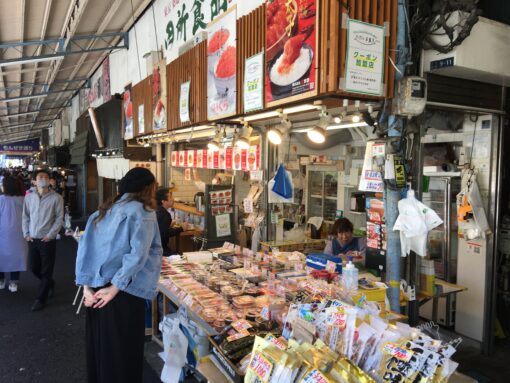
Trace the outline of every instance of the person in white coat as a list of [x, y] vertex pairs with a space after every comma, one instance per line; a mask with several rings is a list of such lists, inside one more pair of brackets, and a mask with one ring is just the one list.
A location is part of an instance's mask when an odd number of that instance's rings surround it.
[[27, 262], [28, 246], [23, 234], [22, 227], [23, 195], [18, 182], [15, 178], [8, 176], [3, 179], [3, 188], [4, 194], [0, 196], [0, 290], [4, 289], [6, 285], [6, 273], [10, 273], [10, 279], [8, 288], [12, 292], [16, 292], [18, 287], [20, 272], [27, 270]]

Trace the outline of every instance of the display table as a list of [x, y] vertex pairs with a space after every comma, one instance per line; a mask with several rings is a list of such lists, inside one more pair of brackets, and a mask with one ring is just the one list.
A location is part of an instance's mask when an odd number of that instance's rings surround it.
[[438, 314], [439, 298], [441, 298], [454, 295], [467, 290], [467, 288], [462, 286], [436, 279], [434, 283], [436, 288], [434, 294], [429, 294], [422, 292], [417, 292], [417, 299], [421, 307], [423, 305], [432, 299], [433, 303], [432, 315], [432, 319], [436, 324], [438, 321]]
[[[167, 287], [160, 283], [158, 283], [158, 290], [163, 296], [163, 302], [162, 313], [163, 317], [169, 313], [169, 301], [179, 307], [182, 303]], [[157, 298], [152, 301], [152, 339], [162, 347], [164, 346], [158, 336], [159, 332], [159, 323], [162, 318], [159, 318], [158, 311], [158, 303]], [[187, 311], [189, 319], [196, 323], [207, 335], [218, 335], [217, 331], [213, 328], [192, 310]]]

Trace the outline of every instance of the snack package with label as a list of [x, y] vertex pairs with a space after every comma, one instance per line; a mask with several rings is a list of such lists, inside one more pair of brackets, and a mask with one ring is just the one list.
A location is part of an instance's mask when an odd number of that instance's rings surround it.
[[[371, 344], [369, 341], [375, 340], [376, 334], [376, 330], [368, 324], [366, 322], [362, 322], [357, 329], [357, 336], [355, 336], [355, 341], [353, 345], [353, 350], [352, 355], [349, 356], [355, 365], [361, 365], [364, 359], [363, 359], [368, 352]], [[369, 347], [365, 347], [368, 345]]]

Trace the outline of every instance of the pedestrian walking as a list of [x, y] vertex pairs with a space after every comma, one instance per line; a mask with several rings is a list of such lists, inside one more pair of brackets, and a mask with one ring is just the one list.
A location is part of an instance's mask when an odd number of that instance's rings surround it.
[[22, 227], [24, 236], [29, 245], [29, 267], [31, 271], [40, 281], [36, 299], [32, 307], [32, 311], [37, 311], [43, 309], [46, 303], [48, 296], [52, 296], [55, 287], [55, 283], [53, 279], [53, 271], [55, 262], [56, 250], [56, 238], [63, 225], [64, 211], [64, 206], [62, 197], [55, 192], [49, 189], [49, 172], [43, 169], [39, 169], [34, 172], [34, 178], [36, 182], [36, 191], [26, 195], [24, 202], [23, 209]]
[[145, 328], [145, 299], [154, 299], [160, 272], [162, 248], [155, 211], [155, 195], [157, 184], [151, 172], [144, 168], [133, 168], [120, 180], [118, 196], [103, 205], [89, 218], [84, 233], [80, 238], [76, 263], [76, 283], [84, 287], [84, 303], [86, 307], [86, 344], [88, 383], [142, 383]]
[[12, 292], [17, 292], [20, 276], [20, 272], [26, 271], [27, 265], [27, 256], [28, 248], [27, 243], [23, 235], [22, 226], [23, 196], [24, 194], [20, 188], [18, 180], [10, 176], [3, 178], [3, 188], [4, 194], [0, 196], [0, 290], [4, 290], [6, 283], [6, 273], [10, 274], [8, 289]]

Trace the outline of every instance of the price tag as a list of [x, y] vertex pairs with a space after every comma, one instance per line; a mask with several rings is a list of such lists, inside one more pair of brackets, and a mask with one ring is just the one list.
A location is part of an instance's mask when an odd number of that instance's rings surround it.
[[263, 170], [257, 170], [253, 171], [250, 171], [250, 180], [253, 181], [263, 181]]
[[336, 263], [328, 260], [326, 266], [326, 271], [328, 271], [330, 273], [334, 273], [336, 270]]
[[269, 307], [265, 306], [267, 307], [263, 307], [263, 308], [260, 315], [264, 320], [271, 320], [271, 310], [270, 312]]
[[193, 304], [193, 296], [190, 294], [189, 294], [184, 298], [183, 303], [184, 304], [189, 307]]
[[281, 284], [280, 283], [277, 287], [277, 294], [282, 297], [285, 297], [286, 294], [285, 287]]
[[250, 270], [251, 266], [251, 261], [249, 259], [245, 258], [243, 263], [244, 265], [244, 269], [246, 270]]
[[257, 274], [259, 273], [259, 269], [258, 265], [254, 264], [252, 264], [251, 267], [251, 271], [253, 274]]
[[241, 320], [239, 320], [232, 323], [232, 329], [233, 327], [236, 331], [241, 332], [244, 330], [246, 330], [252, 327], [252, 325], [247, 321], [243, 319]]
[[303, 270], [303, 264], [301, 262], [297, 262], [296, 264], [295, 262], [294, 268], [296, 272], [302, 272]]
[[245, 198], [243, 201], [244, 212], [248, 214], [253, 213], [253, 200], [248, 198]]
[[242, 330], [242, 331], [228, 337], [227, 336], [227, 341], [230, 342], [249, 336], [250, 336], [250, 333], [246, 330]]

